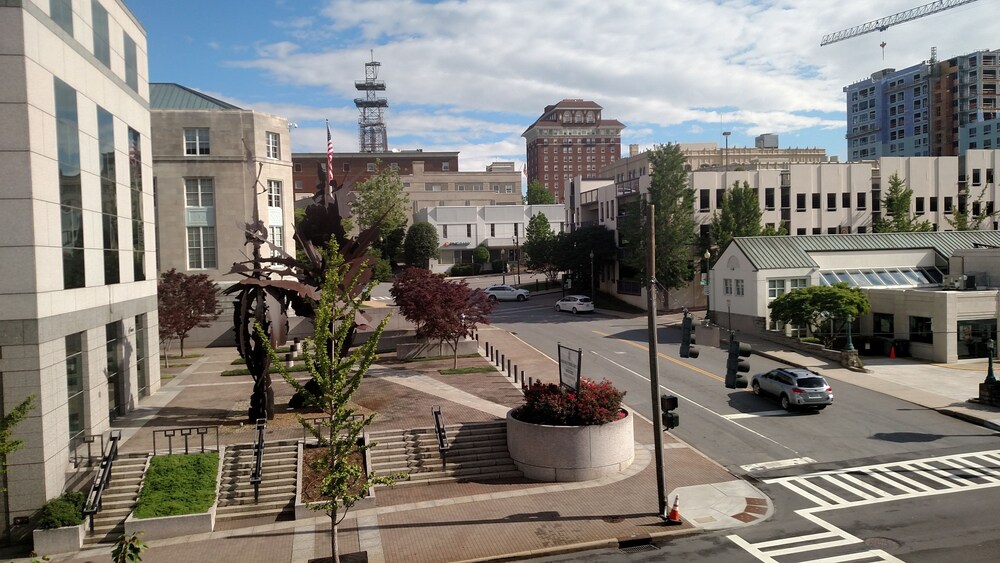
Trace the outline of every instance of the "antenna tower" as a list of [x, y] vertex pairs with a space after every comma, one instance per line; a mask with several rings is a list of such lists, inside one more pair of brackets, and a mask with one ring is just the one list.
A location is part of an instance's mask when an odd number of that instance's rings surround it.
[[372, 50], [372, 61], [365, 63], [365, 81], [355, 81], [356, 89], [365, 93], [365, 98], [354, 98], [355, 105], [360, 110], [359, 125], [359, 152], [387, 152], [387, 137], [384, 119], [384, 112], [388, 104], [387, 98], [377, 96], [379, 92], [384, 92], [386, 88], [384, 81], [377, 79], [380, 62], [374, 60], [374, 55]]

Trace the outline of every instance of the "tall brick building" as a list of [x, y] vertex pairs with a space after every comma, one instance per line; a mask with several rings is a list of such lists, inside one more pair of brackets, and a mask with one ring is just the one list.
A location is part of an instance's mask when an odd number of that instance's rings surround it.
[[522, 135], [526, 140], [527, 182], [538, 180], [554, 195], [556, 203], [564, 203], [564, 184], [576, 175], [585, 179], [596, 179], [603, 168], [621, 156], [621, 131], [626, 127], [616, 119], [603, 119], [601, 106], [592, 101], [577, 99], [564, 99], [556, 104], [547, 106], [542, 114]]

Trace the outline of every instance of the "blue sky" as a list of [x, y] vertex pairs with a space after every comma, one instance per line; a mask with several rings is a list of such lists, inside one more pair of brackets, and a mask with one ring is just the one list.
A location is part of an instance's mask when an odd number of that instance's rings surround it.
[[461, 170], [480, 170], [493, 160], [525, 161], [523, 132], [547, 106], [565, 98], [586, 98], [604, 106], [604, 116], [624, 122], [623, 151], [633, 142], [644, 148], [666, 142], [723, 142], [722, 131], [731, 131], [730, 146], [751, 146], [758, 133], [778, 133], [781, 147], [817, 147], [845, 159], [843, 87], [886, 67], [901, 69], [929, 58], [933, 46], [942, 60], [979, 49], [1000, 48], [991, 24], [1000, 14], [1000, 1], [983, 0], [820, 48], [821, 36], [918, 6], [925, 0], [844, 1], [788, 0], [644, 0], [445, 0], [124, 0], [147, 31], [150, 82], [178, 82], [243, 107], [285, 116], [299, 125], [291, 132], [294, 152], [325, 151], [324, 119], [330, 119], [336, 151], [358, 151], [355, 80], [364, 80], [364, 64], [375, 55], [390, 103], [385, 115], [390, 148], [459, 152]]

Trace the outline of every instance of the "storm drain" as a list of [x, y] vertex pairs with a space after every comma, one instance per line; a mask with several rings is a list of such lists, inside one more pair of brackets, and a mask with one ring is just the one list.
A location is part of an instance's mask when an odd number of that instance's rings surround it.
[[626, 540], [619, 540], [619, 551], [624, 554], [631, 554], [658, 550], [659, 548], [651, 543], [651, 539], [647, 537], [645, 538], [638, 538]]

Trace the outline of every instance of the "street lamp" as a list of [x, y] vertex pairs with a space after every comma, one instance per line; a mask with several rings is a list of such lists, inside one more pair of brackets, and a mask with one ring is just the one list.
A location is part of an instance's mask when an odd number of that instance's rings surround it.
[[591, 271], [591, 296], [593, 302], [596, 298], [596, 290], [594, 280], [594, 253], [592, 249], [589, 254], [590, 259]]
[[512, 237], [515, 247], [515, 252], [516, 274], [516, 282], [519, 286], [521, 282], [520, 276], [519, 261], [519, 238], [517, 234]]
[[724, 131], [722, 134], [725, 140], [724, 161], [724, 167], [727, 172], [728, 170], [728, 141], [730, 134], [731, 136], [731, 131]]
[[988, 371], [984, 383], [991, 384], [995, 384], [997, 381], [994, 375], [993, 364], [993, 360], [996, 344], [992, 338], [987, 341], [988, 359]]
[[711, 310], [710, 306], [711, 302], [711, 295], [712, 289], [710, 283], [710, 263], [711, 253], [709, 249], [706, 249], [703, 255], [706, 265], [705, 270], [706, 280], [705, 284], [706, 288], [706, 313], [704, 319], [704, 326], [710, 326], [711, 320]]
[[855, 349], [853, 344], [851, 331], [852, 327], [852, 321], [853, 319], [851, 315], [847, 315], [846, 340], [845, 351], [852, 351]]

